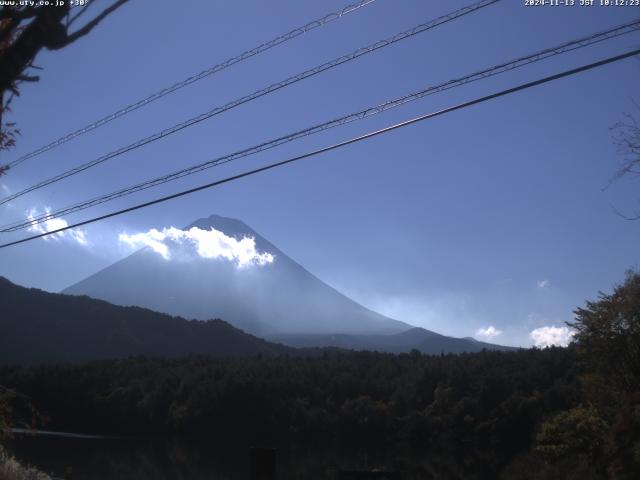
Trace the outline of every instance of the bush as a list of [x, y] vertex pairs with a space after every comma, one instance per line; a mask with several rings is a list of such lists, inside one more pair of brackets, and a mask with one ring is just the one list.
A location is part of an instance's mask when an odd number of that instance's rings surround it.
[[580, 406], [561, 413], [544, 423], [536, 437], [536, 451], [544, 456], [554, 459], [562, 458], [568, 455], [584, 454], [591, 458], [601, 455], [609, 428], [606, 422], [601, 418], [593, 407], [586, 407]]
[[11, 456], [0, 446], [0, 480], [51, 480], [51, 477], [33, 467], [25, 466], [21, 465], [15, 458]]

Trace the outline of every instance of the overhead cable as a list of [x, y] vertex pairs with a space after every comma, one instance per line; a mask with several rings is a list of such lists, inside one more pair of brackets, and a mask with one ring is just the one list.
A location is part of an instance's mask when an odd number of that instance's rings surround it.
[[414, 36], [498, 2], [499, 0], [482, 0], [445, 15], [359, 49], [273, 84], [208, 111], [146, 137], [126, 146], [117, 149], [104, 155], [40, 182], [20, 191], [0, 199], [0, 206], [19, 197], [77, 174], [126, 153], [161, 139], [246, 103], [264, 96], [338, 66], [356, 59], [385, 47]]
[[0, 227], [0, 234], [31, 227], [49, 220], [87, 209], [100, 204], [190, 175], [251, 155], [264, 151], [301, 138], [378, 114], [424, 97], [525, 66], [535, 62], [614, 38], [632, 32], [640, 30], [640, 20], [621, 25], [549, 48], [454, 79], [364, 109], [244, 149], [164, 175], [106, 194], [28, 219]]
[[31, 158], [53, 149], [69, 141], [98, 128], [112, 121], [147, 105], [165, 96], [241, 62], [291, 40], [307, 32], [323, 26], [348, 14], [356, 11], [374, 2], [376, 0], [361, 0], [345, 7], [341, 10], [329, 13], [321, 18], [312, 21], [240, 54], [173, 84], [148, 96], [61, 137], [26, 154], [7, 164], [6, 167], [12, 168]]
[[193, 188], [176, 193], [113, 212], [42, 233], [0, 245], [0, 249], [27, 242], [40, 238], [61, 233], [65, 231], [83, 226], [168, 201], [200, 191], [208, 189], [243, 178], [267, 171], [330, 151], [334, 150], [420, 122], [458, 110], [547, 83], [622, 60], [640, 54], [640, 48], [619, 55], [611, 57], [523, 84], [434, 112], [422, 115], [348, 140], [301, 155], [274, 163]]

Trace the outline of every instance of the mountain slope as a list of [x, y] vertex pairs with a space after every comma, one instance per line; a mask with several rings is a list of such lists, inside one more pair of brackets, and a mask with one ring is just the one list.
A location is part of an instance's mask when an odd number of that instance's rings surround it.
[[48, 293], [40, 290], [21, 287], [0, 276], [0, 363], [72, 362], [142, 355], [172, 357], [190, 354], [204, 354], [216, 356], [231, 356], [278, 355], [290, 352], [289, 348], [268, 342], [245, 333], [220, 320], [200, 321], [189, 321], [137, 307], [121, 307], [87, 297]]
[[260, 336], [280, 334], [362, 334], [366, 333], [391, 334], [402, 332], [411, 326], [376, 313], [351, 300], [317, 278], [256, 232], [239, 220], [214, 215], [196, 221], [185, 229], [197, 228], [204, 232], [214, 229], [237, 240], [247, 237], [255, 238], [256, 250], [274, 255], [274, 263], [240, 269], [233, 262], [221, 259], [201, 258], [192, 254], [187, 260], [183, 254], [167, 260], [151, 248], [145, 248], [66, 289], [63, 293], [86, 295], [120, 305], [136, 305], [171, 314], [196, 319], [222, 318], [241, 329]]
[[455, 338], [446, 336], [421, 328], [416, 327], [401, 333], [388, 335], [276, 335], [268, 338], [269, 340], [297, 348], [308, 348], [325, 346], [356, 350], [367, 350], [392, 353], [405, 353], [415, 349], [426, 354], [455, 353], [468, 353], [479, 352], [483, 350], [493, 350], [508, 351], [517, 350], [517, 348], [481, 342], [471, 338]]

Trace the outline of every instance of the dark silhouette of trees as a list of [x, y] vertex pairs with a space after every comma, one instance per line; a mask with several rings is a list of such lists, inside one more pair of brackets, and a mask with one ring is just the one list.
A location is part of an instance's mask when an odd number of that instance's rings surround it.
[[409, 452], [429, 452], [429, 456], [446, 459], [467, 459], [472, 468], [494, 472], [529, 448], [539, 423], [548, 414], [571, 408], [578, 393], [572, 350], [553, 348], [542, 351], [498, 352], [439, 356], [330, 351], [311, 357], [253, 357], [241, 359], [225, 359], [197, 356], [175, 359], [134, 358], [85, 364], [30, 367], [0, 367], [0, 381], [30, 396], [49, 419], [48, 429], [119, 434], [171, 434], [213, 436], [222, 444], [267, 445], [307, 444], [395, 448]]
[[277, 355], [293, 349], [252, 336], [221, 320], [191, 321], [137, 307], [122, 307], [84, 296], [61, 295], [17, 286], [0, 276], [0, 363], [75, 362], [143, 355], [172, 357], [183, 356], [191, 353], [218, 356], [250, 356], [260, 354], [267, 356]]
[[615, 383], [619, 389], [630, 392], [640, 386], [640, 273], [631, 271], [627, 273], [626, 280], [610, 294], [601, 293], [598, 301], [587, 301], [585, 308], [578, 308], [575, 312], [575, 321], [568, 324], [576, 330], [575, 340], [584, 360], [597, 372], [602, 374], [611, 383]]
[[575, 321], [569, 324], [577, 330], [575, 338], [578, 357], [587, 373], [581, 379], [584, 392], [582, 402], [590, 404], [607, 425], [604, 453], [604, 460], [599, 466], [609, 477], [619, 479], [636, 478], [640, 470], [640, 272], [629, 271], [624, 282], [615, 288], [611, 294], [601, 294], [598, 301], [588, 302], [584, 308], [576, 309]]

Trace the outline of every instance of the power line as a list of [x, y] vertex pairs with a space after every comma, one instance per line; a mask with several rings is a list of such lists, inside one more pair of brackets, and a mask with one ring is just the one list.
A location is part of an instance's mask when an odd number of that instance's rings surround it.
[[625, 24], [525, 56], [475, 73], [415, 92], [357, 112], [281, 137], [190, 167], [147, 181], [49, 213], [28, 220], [1, 227], [0, 232], [8, 232], [30, 227], [36, 224], [44, 222], [56, 217], [67, 215], [108, 201], [177, 179], [247, 156], [275, 147], [294, 140], [338, 126], [368, 117], [419, 99], [429, 95], [530, 64], [544, 59], [638, 30], [640, 26], [640, 21]]
[[148, 96], [77, 130], [61, 137], [37, 149], [18, 158], [7, 165], [10, 169], [29, 159], [55, 148], [75, 138], [100, 127], [118, 118], [145, 106], [165, 96], [234, 65], [289, 41], [307, 32], [325, 25], [374, 2], [376, 0], [361, 0], [345, 7], [341, 10], [330, 13], [320, 18], [303, 25], [260, 45], [228, 59], [223, 62], [202, 71]]
[[636, 31], [640, 30], [640, 20], [621, 25], [568, 42], [504, 63], [403, 96], [302, 130], [226, 155], [149, 180], [51, 212], [0, 227], [0, 234], [31, 227], [58, 217], [64, 216], [131, 194], [141, 191], [251, 155], [258, 153], [301, 138], [339, 126], [369, 117], [427, 96], [528, 65], [532, 63]]
[[100, 164], [106, 161], [168, 136], [241, 105], [276, 91], [363, 56], [441, 25], [498, 2], [499, 0], [482, 0], [475, 3], [379, 41], [327, 62], [247, 95], [194, 117], [125, 146], [29, 187], [16, 193], [0, 199], [0, 205], [4, 204], [26, 194], [62, 180]]
[[526, 83], [431, 113], [426, 114], [329, 146], [298, 156], [277, 162], [216, 181], [170, 195], [162, 197], [130, 207], [54, 230], [0, 245], [0, 249], [63, 232], [75, 228], [144, 208], [210, 188], [282, 166], [323, 153], [334, 150], [401, 128], [429, 119], [527, 89], [615, 62], [640, 54], [640, 48], [592, 63]]

